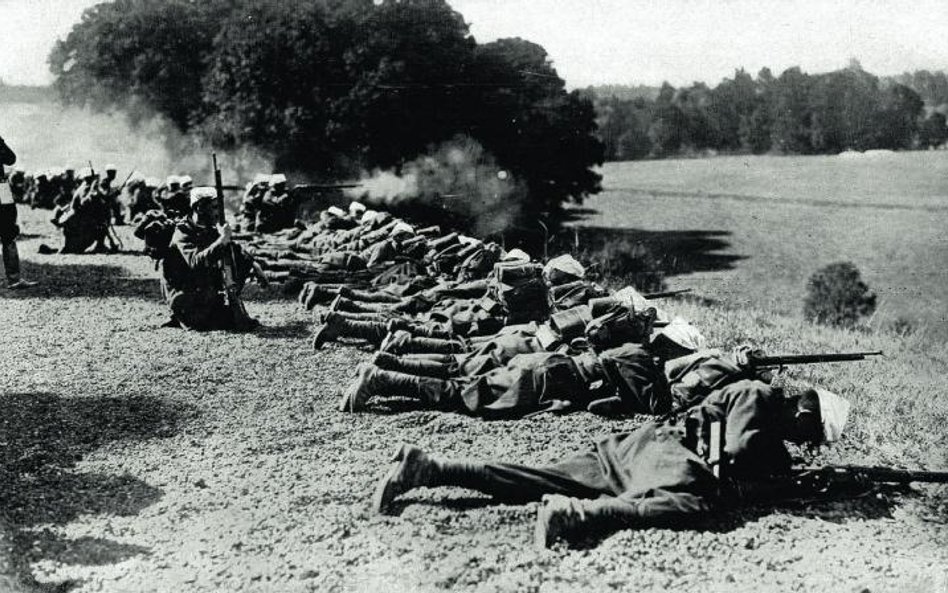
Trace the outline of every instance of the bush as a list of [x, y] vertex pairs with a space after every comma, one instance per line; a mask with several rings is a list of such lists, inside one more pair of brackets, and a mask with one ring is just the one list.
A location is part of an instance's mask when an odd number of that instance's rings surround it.
[[846, 327], [853, 327], [863, 318], [869, 316], [875, 311], [877, 297], [861, 279], [859, 270], [850, 262], [839, 262], [827, 266], [819, 270], [811, 276], [808, 282], [808, 292], [804, 305], [804, 316], [809, 320], [821, 324]]
[[581, 261], [595, 264], [594, 272], [600, 282], [609, 288], [617, 289], [630, 285], [642, 292], [657, 292], [665, 289], [664, 274], [659, 260], [647, 245], [627, 239], [616, 239], [609, 241], [604, 241], [600, 245], [582, 250], [576, 257]]

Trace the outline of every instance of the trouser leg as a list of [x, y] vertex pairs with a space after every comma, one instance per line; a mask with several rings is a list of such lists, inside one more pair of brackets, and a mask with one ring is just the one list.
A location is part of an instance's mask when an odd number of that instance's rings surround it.
[[557, 494], [577, 498], [594, 498], [612, 494], [595, 453], [589, 452], [568, 459], [561, 463], [546, 467], [532, 467], [518, 464], [498, 463], [460, 462], [432, 459], [437, 469], [433, 474], [433, 486], [456, 486], [478, 491], [504, 501], [523, 502], [540, 500], [545, 494]]
[[353, 301], [357, 301], [367, 303], [382, 303], [395, 304], [401, 302], [402, 298], [382, 291], [370, 291], [355, 289], [347, 287], [342, 287], [339, 291], [340, 295]]
[[2, 244], [2, 258], [6, 276], [8, 283], [13, 283], [19, 281], [20, 277], [20, 264], [17, 245], [15, 240], [5, 241]]
[[421, 358], [406, 358], [393, 355], [382, 352], [378, 352], [373, 360], [374, 364], [381, 369], [399, 372], [413, 375], [445, 379], [450, 378], [451, 374], [451, 365]]

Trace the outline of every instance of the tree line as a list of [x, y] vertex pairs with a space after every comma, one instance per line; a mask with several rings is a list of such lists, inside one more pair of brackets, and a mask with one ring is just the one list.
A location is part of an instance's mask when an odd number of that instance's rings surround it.
[[89, 7], [67, 37], [56, 45], [48, 60], [62, 101], [105, 110], [123, 109], [134, 118], [157, 112], [188, 133], [217, 148], [252, 146], [272, 154], [278, 169], [324, 180], [348, 179], [362, 171], [399, 168], [439, 144], [463, 134], [477, 141], [511, 177], [529, 188], [528, 214], [543, 213], [599, 190], [600, 177], [592, 168], [602, 162], [603, 148], [597, 137], [593, 103], [578, 91], [568, 92], [541, 45], [517, 38], [477, 44], [462, 17], [444, 0], [118, 0]]
[[795, 66], [776, 77], [765, 67], [755, 78], [742, 69], [712, 89], [702, 82], [679, 88], [666, 83], [654, 94], [639, 86], [628, 90], [635, 96], [623, 96], [611, 90], [591, 88], [584, 91], [595, 101], [600, 137], [605, 147], [605, 160], [629, 160], [711, 152], [730, 153], [833, 154], [848, 150], [927, 148], [944, 144], [948, 138], [945, 114], [948, 110], [948, 78], [945, 74], [922, 71], [884, 80], [863, 70], [855, 60], [847, 68], [823, 74], [808, 74]]

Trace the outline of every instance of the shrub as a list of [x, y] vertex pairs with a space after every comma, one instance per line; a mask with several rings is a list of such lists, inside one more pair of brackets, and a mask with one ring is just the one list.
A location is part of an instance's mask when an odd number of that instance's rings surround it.
[[598, 280], [608, 287], [617, 289], [630, 284], [641, 292], [656, 292], [664, 289], [664, 274], [659, 260], [647, 245], [627, 239], [606, 240], [598, 245], [582, 250], [576, 257], [581, 261], [595, 264], [593, 272], [598, 276]]
[[875, 311], [877, 297], [861, 279], [859, 271], [852, 262], [839, 262], [827, 266], [814, 273], [808, 281], [808, 292], [804, 304], [804, 316], [809, 320], [821, 324], [846, 327], [853, 327], [863, 318], [869, 316]]

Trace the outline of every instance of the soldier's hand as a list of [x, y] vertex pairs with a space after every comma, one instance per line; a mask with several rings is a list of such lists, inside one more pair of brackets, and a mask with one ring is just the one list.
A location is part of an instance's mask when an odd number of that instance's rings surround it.
[[217, 229], [220, 235], [219, 240], [222, 245], [226, 245], [231, 243], [232, 237], [232, 232], [231, 228], [228, 223], [225, 223], [217, 225]]

